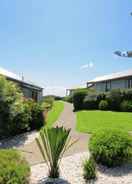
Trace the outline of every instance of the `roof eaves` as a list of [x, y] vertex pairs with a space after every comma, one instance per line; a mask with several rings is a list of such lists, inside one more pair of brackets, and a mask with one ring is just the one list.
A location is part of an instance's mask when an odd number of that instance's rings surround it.
[[113, 80], [120, 79], [132, 76], [132, 70], [129, 71], [116, 73], [109, 75], [107, 75], [95, 78], [96, 79], [87, 82], [88, 84], [93, 83], [102, 82], [110, 80]]

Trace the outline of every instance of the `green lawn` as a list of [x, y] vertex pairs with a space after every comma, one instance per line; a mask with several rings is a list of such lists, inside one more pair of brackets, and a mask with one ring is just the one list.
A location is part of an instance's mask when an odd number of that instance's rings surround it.
[[92, 133], [100, 129], [104, 129], [108, 128], [113, 129], [119, 129], [128, 131], [132, 131], [132, 113], [123, 112], [119, 112], [103, 111], [81, 111], [77, 112], [77, 130], [81, 132]]
[[47, 127], [51, 127], [53, 124], [54, 123], [56, 122], [59, 117], [59, 116], [63, 110], [64, 108], [64, 103], [61, 101], [55, 101], [53, 107], [51, 111], [49, 111], [47, 119], [46, 124]]

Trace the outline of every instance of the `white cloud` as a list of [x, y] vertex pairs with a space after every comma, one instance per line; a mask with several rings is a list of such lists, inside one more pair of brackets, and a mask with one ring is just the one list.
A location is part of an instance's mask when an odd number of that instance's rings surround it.
[[86, 65], [82, 65], [80, 68], [81, 70], [89, 68], [89, 64], [84, 64]]
[[94, 63], [93, 62], [89, 62], [89, 68], [93, 68], [94, 67]]
[[46, 94], [47, 95], [51, 95], [64, 96], [66, 95], [66, 88], [62, 86], [49, 86], [45, 88], [44, 89], [44, 93], [43, 91], [45, 97]]
[[87, 63], [89, 64], [85, 64], [80, 67], [81, 70], [90, 69], [94, 67], [94, 63], [92, 62]]

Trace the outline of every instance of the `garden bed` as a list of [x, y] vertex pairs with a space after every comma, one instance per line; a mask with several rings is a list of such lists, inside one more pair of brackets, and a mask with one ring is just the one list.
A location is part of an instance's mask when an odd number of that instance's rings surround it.
[[[90, 155], [89, 154], [88, 152], [82, 152], [84, 153], [80, 153], [69, 156], [62, 159], [61, 168], [61, 178], [63, 179], [61, 184], [85, 184], [85, 182], [83, 179], [83, 171], [82, 164], [85, 159], [86, 158]], [[131, 164], [127, 164], [121, 167], [118, 167], [111, 169], [101, 166], [98, 169], [97, 175], [98, 179], [95, 182], [95, 184], [106, 184], [106, 180], [107, 182], [107, 184], [112, 184], [110, 183], [119, 184], [131, 184], [132, 182], [132, 166]], [[32, 166], [31, 171], [31, 184], [45, 184], [46, 179], [48, 170], [46, 164], [39, 164], [37, 165]]]

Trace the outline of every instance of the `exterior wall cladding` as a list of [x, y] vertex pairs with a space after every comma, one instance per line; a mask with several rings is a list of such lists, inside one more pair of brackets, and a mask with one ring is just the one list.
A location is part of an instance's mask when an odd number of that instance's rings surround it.
[[41, 101], [42, 100], [43, 92], [43, 88], [38, 87], [36, 86], [32, 86], [29, 84], [25, 84], [24, 82], [15, 80], [10, 78], [8, 78], [6, 79], [15, 83], [19, 86], [23, 93], [26, 98], [31, 98], [35, 100], [36, 101]]
[[29, 98], [33, 98], [33, 92], [35, 94], [36, 92], [36, 98], [35, 96], [36, 99], [34, 100], [39, 101], [42, 99], [42, 90], [37, 90], [23, 87], [21, 87], [23, 93], [25, 97]]
[[132, 79], [132, 78], [129, 78], [125, 79], [118, 79], [107, 81], [99, 82], [95, 83], [95, 89], [98, 91], [104, 91], [102, 92], [108, 91], [114, 89], [128, 89], [128, 80], [131, 79]]

